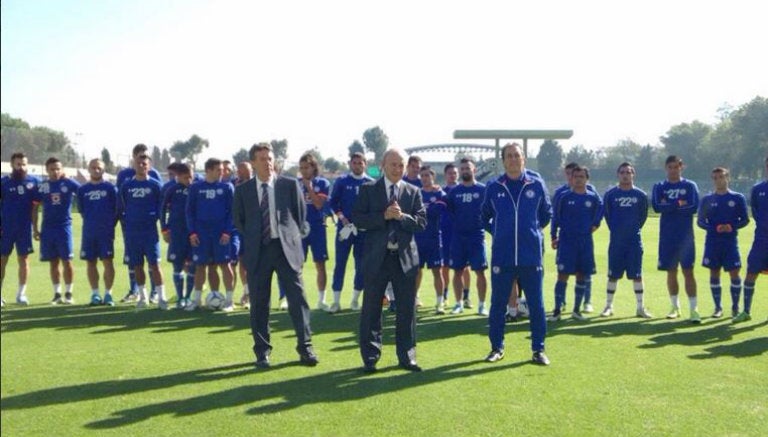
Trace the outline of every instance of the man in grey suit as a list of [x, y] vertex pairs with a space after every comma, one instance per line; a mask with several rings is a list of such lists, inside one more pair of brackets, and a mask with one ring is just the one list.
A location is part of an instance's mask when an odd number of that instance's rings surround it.
[[425, 230], [426, 225], [426, 212], [419, 189], [403, 180], [405, 156], [401, 150], [391, 149], [385, 152], [382, 161], [384, 177], [361, 186], [358, 198], [353, 208], [352, 220], [356, 227], [366, 232], [363, 255], [364, 296], [360, 322], [360, 349], [366, 374], [376, 372], [376, 364], [381, 356], [382, 340], [382, 303], [387, 283], [392, 282], [396, 302], [396, 350], [400, 367], [410, 371], [422, 371], [416, 360], [415, 282], [419, 264], [418, 250], [412, 234]]
[[274, 168], [274, 154], [269, 143], [259, 143], [251, 147], [249, 154], [256, 177], [237, 186], [235, 190], [233, 212], [235, 225], [242, 235], [243, 253], [242, 261], [245, 265], [251, 305], [250, 318], [257, 368], [269, 368], [271, 350], [269, 326], [269, 313], [272, 275], [275, 271], [289, 304], [289, 312], [297, 337], [297, 350], [302, 365], [317, 366], [318, 360], [311, 343], [310, 312], [304, 289], [302, 274], [304, 255], [301, 239], [308, 234], [309, 227], [306, 221], [306, 208], [299, 183], [296, 179], [277, 175]]

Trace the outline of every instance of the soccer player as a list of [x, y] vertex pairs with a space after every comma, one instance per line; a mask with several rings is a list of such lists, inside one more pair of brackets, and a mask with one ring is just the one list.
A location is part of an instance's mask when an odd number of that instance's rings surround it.
[[307, 211], [307, 221], [310, 226], [310, 233], [302, 241], [304, 251], [306, 259], [310, 248], [317, 273], [316, 281], [319, 295], [318, 308], [334, 314], [341, 309], [339, 300], [340, 295], [334, 295], [334, 303], [329, 307], [325, 301], [325, 291], [327, 283], [326, 261], [328, 260], [327, 237], [324, 211], [326, 202], [330, 193], [330, 184], [328, 180], [319, 176], [319, 167], [316, 156], [312, 152], [307, 152], [300, 157], [299, 163], [300, 181]]
[[[0, 288], [4, 281], [7, 263], [15, 244], [18, 263], [18, 287], [16, 297], [16, 303], [20, 305], [28, 305], [29, 301], [26, 292], [27, 279], [29, 274], [28, 255], [34, 251], [32, 241], [32, 216], [37, 214], [39, 181], [36, 177], [28, 175], [27, 171], [28, 159], [23, 153], [18, 152], [11, 155], [12, 173], [8, 176], [3, 177], [0, 183], [2, 195], [0, 218]], [[3, 307], [6, 301], [0, 299]]]
[[146, 308], [149, 304], [146, 287], [146, 276], [144, 270], [145, 258], [154, 284], [154, 289], [158, 296], [158, 308], [164, 310], [168, 308], [168, 303], [165, 296], [162, 271], [159, 267], [160, 255], [159, 237], [157, 224], [161, 214], [161, 183], [156, 179], [150, 177], [151, 159], [147, 154], [140, 154], [133, 159], [135, 173], [134, 177], [125, 181], [119, 189], [119, 202], [122, 220], [124, 224], [126, 261], [129, 268], [134, 270], [136, 277], [136, 285], [132, 295], [138, 296], [135, 308]]
[[433, 274], [433, 281], [437, 299], [436, 314], [445, 314], [445, 308], [442, 277], [440, 269], [442, 264], [441, 247], [440, 221], [447, 207], [445, 200], [445, 193], [434, 184], [436, 173], [430, 166], [422, 166], [420, 173], [422, 185], [422, 200], [427, 212], [427, 225], [424, 231], [416, 233], [414, 235], [419, 255], [419, 269], [416, 280], [416, 290], [420, 288], [422, 278], [423, 266], [429, 268]]
[[752, 212], [752, 216], [756, 225], [754, 238], [747, 262], [747, 274], [744, 283], [744, 304], [743, 311], [733, 318], [733, 323], [737, 323], [751, 320], [751, 306], [754, 293], [755, 283], [758, 277], [761, 272], [768, 272], [768, 158], [767, 156], [764, 163], [765, 167], [766, 180], [754, 185], [750, 194], [750, 204]]
[[[87, 261], [87, 275], [92, 292], [90, 304], [93, 306], [102, 304], [114, 307], [114, 300], [111, 293], [115, 275], [113, 260], [114, 252], [115, 227], [118, 216], [117, 191], [115, 185], [103, 179], [104, 169], [104, 163], [99, 159], [92, 159], [88, 166], [90, 180], [77, 190], [77, 202], [83, 221], [80, 258]], [[99, 288], [100, 279], [97, 261], [102, 260], [105, 291], [102, 299]]]
[[613, 187], [606, 192], [603, 199], [605, 220], [610, 232], [610, 238], [608, 252], [608, 276], [606, 306], [600, 315], [606, 317], [613, 315], [613, 302], [618, 280], [622, 278], [626, 272], [627, 279], [632, 280], [636, 299], [636, 316], [643, 318], [652, 318], [651, 314], [647, 311], [644, 305], [644, 288], [642, 276], [642, 266], [643, 248], [641, 236], [641, 231], [647, 219], [649, 204], [647, 194], [634, 185], [635, 169], [629, 162], [622, 162], [617, 169], [618, 185]]
[[[441, 219], [441, 257], [443, 261], [443, 265], [441, 269], [442, 280], [444, 288], [443, 293], [444, 301], [448, 301], [448, 292], [450, 284], [450, 269], [448, 262], [450, 259], [450, 245], [452, 238], [452, 234], [453, 222], [452, 215], [446, 208]], [[444, 172], [445, 186], [441, 187], [447, 196], [454, 187], [457, 186], [458, 172], [456, 165], [453, 163], [449, 163], [444, 168]], [[463, 276], [464, 283], [468, 284], [470, 279], [468, 269], [465, 269]]]
[[[120, 170], [117, 175], [116, 185], [119, 192], [123, 184], [127, 181], [131, 179], [136, 175], [135, 164], [135, 160], [142, 155], [148, 155], [148, 148], [145, 144], [139, 143], [134, 146], [132, 150], [132, 162], [131, 166]], [[137, 298], [135, 293], [136, 287], [136, 274], [134, 270], [129, 267], [128, 271], [129, 275], [129, 289], [126, 295], [120, 302], [134, 302]], [[160, 174], [153, 168], [149, 168], [148, 177], [156, 180], [162, 184], [162, 179]], [[124, 226], [124, 222], [120, 221], [124, 240], [124, 247], [127, 248], [126, 233]], [[127, 259], [127, 253], [125, 259]]]
[[660, 222], [659, 253], [658, 269], [667, 272], [667, 286], [671, 303], [671, 309], [666, 318], [673, 319], [680, 317], [679, 295], [679, 285], [677, 277], [678, 265], [682, 270], [685, 282], [685, 290], [689, 299], [690, 321], [697, 324], [702, 322], [697, 307], [697, 286], [693, 271], [695, 256], [695, 245], [693, 229], [693, 215], [697, 212], [699, 201], [698, 187], [695, 182], [683, 178], [684, 162], [679, 156], [671, 155], [665, 160], [666, 180], [655, 184], [653, 188], [651, 201], [654, 211], [661, 214]]
[[351, 251], [353, 255], [354, 265], [353, 292], [350, 307], [353, 311], [360, 310], [359, 297], [363, 290], [362, 261], [364, 238], [364, 234], [359, 232], [351, 220], [352, 208], [358, 197], [360, 186], [374, 180], [365, 173], [367, 163], [363, 153], [355, 152], [350, 157], [349, 163], [350, 173], [336, 180], [333, 186], [330, 198], [328, 202], [337, 218], [337, 229], [335, 243], [335, 263], [333, 275], [332, 286], [335, 301], [337, 294], [340, 297], [344, 284], [345, 269]]
[[226, 295], [223, 311], [231, 313], [234, 309], [233, 302], [234, 290], [232, 266], [230, 262], [231, 252], [230, 241], [233, 225], [232, 206], [234, 191], [232, 184], [221, 181], [222, 167], [221, 159], [211, 158], [205, 162], [205, 180], [191, 185], [189, 190], [186, 208], [187, 225], [189, 230], [189, 239], [193, 252], [193, 261], [195, 265], [195, 280], [192, 298], [184, 310], [193, 311], [201, 306], [202, 287], [208, 277], [212, 295], [219, 295], [219, 276], [211, 274], [209, 270], [221, 269]]
[[561, 319], [561, 312], [566, 293], [568, 279], [570, 275], [576, 275], [575, 298], [571, 318], [577, 320], [586, 320], [581, 311], [581, 306], [585, 293], [585, 277], [595, 273], [594, 246], [592, 235], [600, 225], [602, 217], [602, 201], [599, 195], [587, 190], [586, 186], [589, 179], [589, 169], [577, 165], [573, 167], [571, 175], [572, 187], [558, 198], [558, 202], [554, 207], [553, 215], [558, 223], [559, 231], [551, 242], [552, 248], [557, 250], [557, 262], [558, 274], [555, 290], [555, 307], [548, 321], [557, 321]]
[[746, 226], [749, 221], [745, 196], [741, 194], [730, 190], [729, 185], [730, 180], [729, 171], [722, 167], [716, 167], [711, 173], [715, 191], [702, 198], [697, 217], [697, 225], [706, 231], [706, 235], [702, 265], [710, 270], [710, 285], [715, 308], [712, 318], [720, 318], [723, 314], [721, 302], [721, 290], [720, 273], [721, 268], [730, 274], [730, 292], [732, 300], [732, 317], [736, 317], [739, 313], [739, 303], [742, 285], [740, 276], [741, 260], [737, 238], [738, 230]]
[[423, 164], [422, 160], [419, 156], [415, 155], [411, 155], [408, 159], [406, 169], [406, 174], [404, 175], [402, 180], [416, 186], [416, 187], [422, 188], [422, 182], [420, 176], [420, 170]]
[[470, 158], [461, 158], [459, 169], [462, 182], [450, 191], [447, 197], [448, 210], [453, 214], [453, 229], [449, 264], [454, 273], [453, 282], [456, 302], [451, 314], [461, 314], [464, 308], [472, 308], [471, 303], [468, 297], [464, 297], [463, 290], [469, 288], [469, 284], [464, 284], [463, 277], [464, 269], [468, 264], [477, 277], [478, 298], [479, 302], [478, 315], [488, 316], [485, 304], [487, 285], [485, 274], [487, 267], [487, 260], [485, 250], [484, 230], [485, 226], [481, 220], [481, 207], [485, 191], [485, 185], [476, 181], [475, 176], [476, 167], [474, 161]]
[[184, 309], [189, 302], [194, 286], [195, 267], [192, 261], [192, 249], [189, 239], [190, 234], [186, 219], [186, 208], [192, 177], [192, 170], [187, 164], [179, 163], [172, 163], [169, 167], [169, 173], [173, 172], [175, 176], [175, 182], [164, 194], [160, 220], [163, 238], [168, 245], [168, 251], [167, 260], [173, 264], [173, 281], [177, 298], [176, 309]]
[[489, 184], [482, 205], [482, 221], [490, 226], [490, 231], [493, 237], [491, 281], [492, 285], [491, 308], [489, 319], [489, 338], [492, 351], [484, 358], [488, 362], [497, 362], [504, 358], [504, 316], [514, 281], [518, 281], [529, 302], [532, 357], [532, 363], [547, 366], [550, 362], [544, 351], [544, 344], [546, 333], [546, 320], [543, 299], [543, 234], [541, 230], [550, 222], [551, 206], [543, 180], [533, 178], [525, 172], [525, 157], [519, 144], [511, 143], [504, 146], [502, 152], [505, 174]]
[[[38, 196], [43, 208], [43, 214], [42, 233], [38, 229], [37, 216], [33, 216], [34, 238], [40, 240], [41, 261], [50, 261], [50, 277], [53, 285], [54, 295], [51, 304], [74, 304], [72, 291], [73, 283], [73, 241], [71, 207], [80, 184], [65, 176], [61, 160], [51, 156], [45, 163], [48, 179], [40, 184]], [[65, 291], [63, 300], [61, 293], [61, 281], [63, 275]]]

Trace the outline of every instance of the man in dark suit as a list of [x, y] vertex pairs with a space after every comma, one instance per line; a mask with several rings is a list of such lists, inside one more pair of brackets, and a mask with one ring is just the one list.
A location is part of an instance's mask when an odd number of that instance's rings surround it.
[[305, 293], [302, 277], [302, 268], [304, 261], [302, 238], [308, 234], [309, 227], [306, 221], [306, 208], [299, 183], [296, 179], [277, 175], [274, 168], [274, 154], [269, 143], [259, 143], [250, 148], [249, 154], [256, 177], [236, 186], [234, 198], [233, 214], [235, 225], [242, 235], [243, 253], [242, 260], [246, 267], [251, 306], [250, 318], [257, 369], [270, 367], [270, 351], [269, 312], [272, 274], [276, 272], [280, 284], [286, 295], [289, 311], [297, 337], [297, 350], [302, 365], [314, 366], [319, 362], [311, 343], [310, 312]]
[[376, 372], [376, 364], [380, 357], [382, 345], [382, 302], [387, 283], [392, 281], [396, 302], [396, 350], [400, 367], [410, 371], [420, 371], [415, 354], [416, 337], [415, 330], [415, 281], [419, 266], [419, 257], [413, 234], [424, 230], [426, 226], [426, 213], [419, 188], [403, 181], [405, 156], [401, 150], [391, 149], [385, 152], [382, 161], [384, 177], [361, 186], [359, 196], [353, 208], [352, 220], [356, 227], [366, 231], [363, 256], [364, 294], [360, 325], [360, 347], [365, 373]]

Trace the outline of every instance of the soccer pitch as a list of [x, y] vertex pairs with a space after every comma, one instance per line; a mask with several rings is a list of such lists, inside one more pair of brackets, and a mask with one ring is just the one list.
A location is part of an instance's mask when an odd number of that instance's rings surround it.
[[[255, 371], [248, 315], [242, 308], [230, 313], [140, 310], [124, 303], [112, 308], [87, 306], [90, 294], [83, 261], [75, 260], [74, 306], [49, 306], [52, 293], [47, 267], [33, 253], [28, 291], [30, 307], [14, 305], [17, 266], [14, 253], [9, 263], [2, 295], [10, 305], [2, 309], [0, 430], [3, 436], [51, 435], [256, 436], [496, 436], [501, 435], [650, 436], [763, 436], [768, 416], [768, 278], [758, 279], [752, 321], [733, 326], [729, 317], [711, 319], [713, 309], [707, 270], [700, 266], [704, 235], [697, 229], [697, 276], [702, 325], [689, 324], [687, 298], [681, 295], [682, 319], [663, 319], [669, 307], [665, 274], [656, 270], [658, 217], [650, 217], [644, 229], [646, 305], [655, 318], [647, 320], [635, 318], [635, 300], [629, 280], [619, 282], [613, 318], [599, 318], [595, 312], [584, 322], [565, 320], [548, 324], [547, 352], [553, 363], [548, 368], [531, 365], [527, 320], [507, 325], [505, 360], [491, 365], [482, 361], [489, 350], [486, 319], [470, 311], [460, 315], [435, 316], [431, 273], [425, 272], [420, 295], [425, 304], [418, 312], [418, 361], [425, 371], [415, 374], [398, 369], [394, 348], [393, 316], [387, 314], [384, 349], [378, 374], [362, 374], [356, 339], [359, 313], [348, 311], [352, 282], [352, 259], [348, 266], [341, 312], [333, 315], [312, 309], [313, 341], [321, 363], [313, 368], [299, 366], [292, 326], [286, 311], [272, 311], [273, 368]], [[598, 314], [605, 302], [607, 230], [604, 224], [594, 235], [598, 273], [593, 279], [593, 302]], [[555, 274], [554, 251], [546, 250], [544, 298], [548, 312], [552, 309]], [[314, 264], [307, 262], [303, 275], [311, 307], [317, 303]], [[127, 288], [126, 268], [118, 266], [114, 294], [119, 299]], [[744, 263], [752, 240], [753, 222], [739, 235]], [[173, 295], [170, 263], [163, 262], [167, 294]], [[329, 227], [329, 285], [333, 264], [333, 227]], [[80, 217], [75, 215], [75, 249], [79, 251]], [[730, 299], [724, 274], [724, 306], [730, 315]], [[568, 288], [568, 303], [573, 303], [573, 277]], [[122, 257], [122, 243], [118, 235], [116, 252]]]

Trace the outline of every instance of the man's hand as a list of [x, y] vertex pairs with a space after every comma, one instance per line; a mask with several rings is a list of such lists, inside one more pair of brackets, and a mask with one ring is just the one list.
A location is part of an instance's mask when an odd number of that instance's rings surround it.
[[717, 233], [729, 233], [733, 232], [733, 227], [729, 224], [719, 224], [721, 225], [717, 225], [716, 230]]
[[230, 235], [226, 233], [223, 233], [220, 238], [219, 243], [222, 245], [228, 245], [230, 241]]
[[199, 246], [200, 242], [199, 238], [197, 234], [191, 234], [189, 238], [190, 242], [190, 244], [194, 247], [195, 247]]
[[551, 246], [553, 250], [556, 250], [558, 247], [559, 243], [559, 239], [555, 238], [553, 238], [551, 242]]
[[166, 231], [163, 231], [162, 234], [164, 242], [169, 243], [170, 243], [171, 238], [170, 237], [170, 232]]
[[388, 220], [394, 219], [395, 220], [401, 220], [403, 215], [398, 203], [396, 201], [389, 205], [385, 212], [385, 219]]

